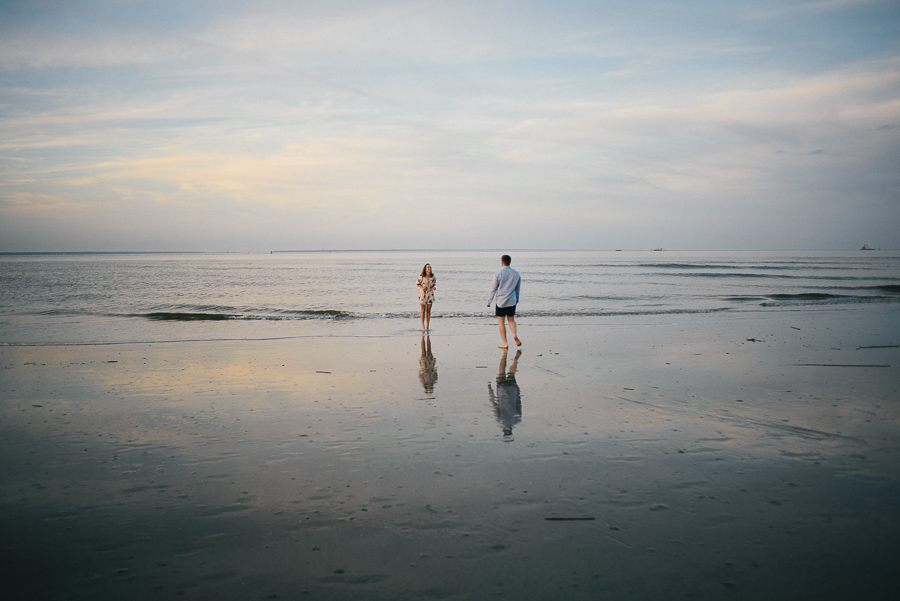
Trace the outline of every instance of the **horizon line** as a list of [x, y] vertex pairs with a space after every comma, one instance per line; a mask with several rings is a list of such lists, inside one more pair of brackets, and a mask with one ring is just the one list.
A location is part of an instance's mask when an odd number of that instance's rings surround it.
[[374, 252], [500, 252], [504, 253], [525, 252], [811, 252], [834, 251], [894, 251], [899, 249], [883, 248], [860, 249], [856, 248], [792, 248], [694, 249], [686, 248], [670, 249], [658, 248], [579, 248], [575, 249], [561, 248], [521, 248], [517, 249], [483, 248], [470, 249], [454, 248], [393, 248], [389, 249], [369, 248], [294, 249], [239, 251], [193, 250], [65, 250], [47, 251], [0, 251], [0, 256], [53, 255], [134, 255], [167, 254], [238, 254], [242, 255], [257, 254], [326, 253]]

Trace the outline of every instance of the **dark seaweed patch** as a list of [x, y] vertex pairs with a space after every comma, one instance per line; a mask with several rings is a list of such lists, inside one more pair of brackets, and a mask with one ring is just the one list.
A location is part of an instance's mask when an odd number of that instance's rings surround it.
[[189, 313], [167, 312], [155, 312], [146, 314], [143, 316], [151, 320], [170, 321], [217, 321], [233, 319], [237, 316], [232, 315], [212, 313]]

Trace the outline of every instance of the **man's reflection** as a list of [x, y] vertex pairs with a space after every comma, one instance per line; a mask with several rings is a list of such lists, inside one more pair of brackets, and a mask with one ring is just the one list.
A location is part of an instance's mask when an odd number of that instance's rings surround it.
[[511, 437], [513, 427], [521, 421], [522, 410], [520, 390], [515, 378], [517, 362], [522, 353], [518, 350], [507, 372], [507, 359], [508, 351], [504, 349], [500, 362], [496, 382], [497, 388], [496, 393], [488, 382], [490, 401], [494, 409], [496, 417], [501, 426], [504, 437]]
[[427, 394], [432, 395], [434, 390], [434, 386], [438, 378], [436, 367], [436, 360], [432, 353], [432, 349], [430, 337], [423, 336], [421, 342], [421, 350], [419, 378]]

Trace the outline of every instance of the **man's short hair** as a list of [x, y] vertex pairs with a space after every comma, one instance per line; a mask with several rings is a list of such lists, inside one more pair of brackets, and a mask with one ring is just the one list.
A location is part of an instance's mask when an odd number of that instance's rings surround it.
[[508, 255], [503, 254], [501, 258], [501, 263], [506, 266], [509, 266], [511, 263], [511, 257]]

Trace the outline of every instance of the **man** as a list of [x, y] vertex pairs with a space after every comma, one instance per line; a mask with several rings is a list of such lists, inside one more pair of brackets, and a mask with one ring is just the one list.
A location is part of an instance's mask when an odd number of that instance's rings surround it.
[[510, 330], [517, 345], [521, 347], [522, 343], [517, 336], [515, 317], [515, 312], [520, 293], [521, 277], [519, 273], [510, 267], [511, 259], [509, 255], [502, 255], [501, 260], [501, 269], [494, 274], [489, 299], [487, 304], [489, 308], [496, 295], [496, 304], [495, 313], [498, 318], [499, 330], [503, 344], [497, 348], [508, 349], [506, 322], [508, 321]]

